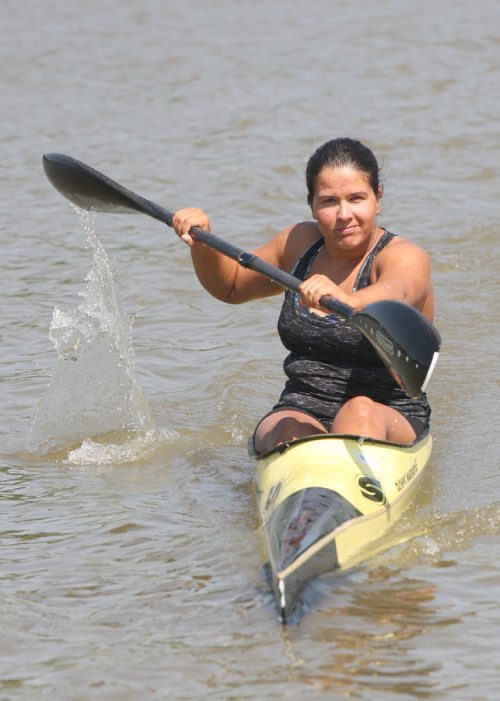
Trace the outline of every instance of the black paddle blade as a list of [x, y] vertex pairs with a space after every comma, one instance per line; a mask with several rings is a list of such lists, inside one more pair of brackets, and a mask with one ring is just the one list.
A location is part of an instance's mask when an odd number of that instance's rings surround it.
[[102, 212], [142, 212], [171, 225], [171, 213], [129, 190], [88, 165], [72, 157], [58, 153], [49, 153], [43, 155], [43, 168], [50, 182], [61, 194], [78, 207], [87, 210]]
[[372, 344], [395, 378], [409, 396], [416, 398], [425, 391], [438, 358], [441, 342], [440, 334], [430, 321], [416, 309], [409, 305], [388, 300], [382, 300], [368, 305], [361, 311], [354, 314], [350, 319]]

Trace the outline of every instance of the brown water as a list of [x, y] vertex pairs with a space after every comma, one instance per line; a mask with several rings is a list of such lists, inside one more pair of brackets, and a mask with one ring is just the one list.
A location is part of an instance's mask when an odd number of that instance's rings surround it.
[[[499, 187], [498, 87], [500, 6], [494, 0], [409, 3], [399, 0], [265, 2], [261, 0], [86, 2], [4, 0], [0, 8], [2, 252], [2, 359], [0, 563], [0, 696], [1, 700], [264, 699], [495, 699], [500, 681], [498, 634], [500, 619], [499, 381], [497, 324]], [[327, 138], [352, 135], [370, 144], [384, 164], [385, 191], [382, 224], [419, 242], [432, 253], [443, 352], [430, 388], [435, 446], [428, 478], [413, 508], [387, 541], [388, 550], [353, 572], [316, 583], [309, 591], [310, 610], [296, 627], [279, 626], [265, 584], [246, 440], [257, 419], [273, 404], [282, 384], [282, 352], [275, 331], [279, 298], [232, 308], [208, 298], [192, 274], [188, 251], [165, 226], [141, 216], [98, 216], [93, 227], [105, 250], [96, 253], [73, 210], [46, 181], [40, 164], [43, 151], [62, 151], [83, 160], [170, 209], [194, 203], [210, 211], [215, 232], [249, 249], [283, 226], [307, 216], [303, 170], [310, 152]], [[118, 395], [102, 418], [104, 430], [115, 408], [148, 430], [145, 441], [84, 443], [88, 401], [107, 382]], [[72, 329], [66, 358], [59, 361], [48, 334], [56, 305], [89, 329], [82, 304], [105, 313], [95, 354], [72, 362]], [[47, 456], [27, 452], [36, 427], [38, 444], [82, 430], [71, 449]], [[85, 278], [104, 264], [107, 253], [116, 288], [107, 280], [89, 293]], [[126, 363], [106, 355], [106, 333], [119, 334]], [[35, 418], [41, 400], [46, 424]]]

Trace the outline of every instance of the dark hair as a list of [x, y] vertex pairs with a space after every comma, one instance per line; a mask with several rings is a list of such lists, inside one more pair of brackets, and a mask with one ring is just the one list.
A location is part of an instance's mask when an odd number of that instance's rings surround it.
[[316, 179], [323, 168], [328, 167], [333, 168], [350, 166], [359, 170], [367, 175], [371, 186], [375, 194], [379, 195], [379, 178], [380, 170], [376, 159], [372, 151], [360, 141], [345, 137], [331, 140], [320, 146], [310, 158], [306, 168], [306, 181], [308, 193], [308, 202], [310, 206], [313, 199]]

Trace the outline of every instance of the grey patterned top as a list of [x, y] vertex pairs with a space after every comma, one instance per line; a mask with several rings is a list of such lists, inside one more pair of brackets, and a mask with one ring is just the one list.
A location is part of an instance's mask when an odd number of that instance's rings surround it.
[[[309, 412], [325, 424], [330, 424], [342, 404], [352, 397], [362, 395], [387, 405], [399, 411], [410, 420], [414, 418], [427, 425], [431, 412], [427, 397], [423, 395], [417, 399], [410, 398], [397, 384], [371, 345], [353, 325], [333, 314], [321, 316], [303, 307], [300, 303], [298, 293], [287, 290], [278, 323], [278, 331], [283, 344], [290, 352], [284, 362], [284, 370], [288, 378], [279, 402], [274, 408], [293, 407]], [[358, 274], [353, 290], [361, 289], [370, 285], [370, 273], [374, 259], [381, 250], [394, 238], [395, 234], [386, 231], [369, 254]], [[307, 278], [313, 261], [325, 242], [322, 238], [313, 244], [297, 262], [293, 273], [302, 280]]]

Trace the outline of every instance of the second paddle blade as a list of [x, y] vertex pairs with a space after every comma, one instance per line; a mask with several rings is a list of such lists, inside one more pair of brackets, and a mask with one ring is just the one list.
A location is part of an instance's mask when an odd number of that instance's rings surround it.
[[398, 382], [405, 390], [409, 396], [416, 398], [425, 390], [437, 361], [441, 340], [439, 333], [429, 320], [412, 306], [387, 300], [382, 300], [368, 305], [361, 311], [354, 314], [352, 320], [361, 331], [372, 343]]

